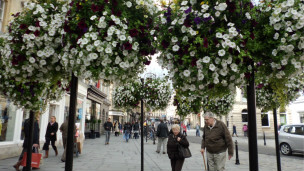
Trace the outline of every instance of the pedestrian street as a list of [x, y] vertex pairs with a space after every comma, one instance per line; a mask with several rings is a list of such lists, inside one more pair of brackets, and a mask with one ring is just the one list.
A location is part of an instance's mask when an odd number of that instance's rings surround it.
[[[104, 145], [105, 137], [103, 134], [101, 138], [93, 139], [88, 139], [84, 141], [83, 153], [77, 157], [74, 155], [73, 171], [77, 171], [123, 171], [140, 171], [141, 166], [140, 163], [140, 139], [130, 139], [128, 143], [123, 140], [123, 136], [116, 137], [112, 133], [109, 145]], [[152, 141], [150, 140], [146, 143], [144, 138], [144, 162], [144, 171], [171, 171], [170, 161], [167, 155], [168, 154], [156, 153], [156, 143], [154, 146]], [[200, 144], [196, 143], [190, 143], [190, 149], [192, 153], [192, 157], [185, 160], [183, 171], [204, 171], [203, 158], [199, 151], [200, 149]], [[63, 148], [59, 146], [59, 155], [56, 157], [53, 151], [50, 151], [49, 158], [43, 160], [43, 163], [39, 170], [42, 171], [64, 171], [64, 163], [59, 160], [63, 151]], [[230, 171], [248, 171], [249, 169], [248, 152], [239, 151], [240, 161], [240, 165], [235, 165], [235, 155], [231, 160], [226, 162], [226, 170]], [[259, 166], [261, 171], [276, 171], [276, 160], [275, 156], [269, 155], [259, 154]], [[303, 158], [299, 159], [292, 159], [283, 157], [282, 159], [282, 171], [286, 170], [299, 171], [303, 170], [304, 162]], [[17, 157], [3, 160], [0, 160], [0, 171], [14, 171], [13, 164], [17, 161]], [[193, 129], [188, 132], [188, 137], [196, 135]]]

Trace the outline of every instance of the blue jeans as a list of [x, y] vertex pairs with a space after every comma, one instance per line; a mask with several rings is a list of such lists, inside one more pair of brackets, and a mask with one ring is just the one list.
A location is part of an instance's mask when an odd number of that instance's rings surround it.
[[106, 135], [106, 138], [105, 143], [109, 143], [111, 131], [105, 131]]
[[126, 143], [127, 141], [128, 143], [129, 137], [130, 139], [130, 133], [129, 132], [125, 132]]
[[196, 136], [200, 136], [200, 130], [198, 128], [196, 131]]

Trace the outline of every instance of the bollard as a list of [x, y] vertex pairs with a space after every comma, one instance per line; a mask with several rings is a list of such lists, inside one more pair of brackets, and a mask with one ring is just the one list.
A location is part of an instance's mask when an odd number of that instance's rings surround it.
[[265, 147], [266, 145], [266, 141], [265, 132], [263, 131], [264, 144]]
[[234, 164], [239, 165], [240, 165], [238, 153], [238, 144], [237, 140], [235, 140], [235, 144], [236, 156], [236, 163]]

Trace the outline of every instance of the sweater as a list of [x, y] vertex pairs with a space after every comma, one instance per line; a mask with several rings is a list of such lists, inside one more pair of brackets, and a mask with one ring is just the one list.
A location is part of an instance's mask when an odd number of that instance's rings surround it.
[[233, 144], [231, 135], [228, 130], [226, 126], [222, 121], [216, 120], [216, 122], [213, 128], [211, 130], [206, 124], [203, 131], [204, 133], [201, 145], [202, 150], [203, 149], [207, 148], [206, 149], [208, 152], [213, 154], [225, 152], [227, 149], [228, 147], [228, 154], [232, 156], [233, 156]]

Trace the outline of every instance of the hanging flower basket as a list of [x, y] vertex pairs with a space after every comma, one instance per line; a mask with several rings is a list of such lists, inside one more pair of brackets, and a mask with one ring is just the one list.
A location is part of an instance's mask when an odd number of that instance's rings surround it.
[[208, 97], [203, 98], [203, 102], [202, 107], [204, 111], [205, 112], [209, 111], [217, 115], [218, 116], [228, 115], [231, 111], [235, 102], [235, 92], [233, 92], [229, 94], [222, 97], [217, 98], [213, 99], [209, 99]]

